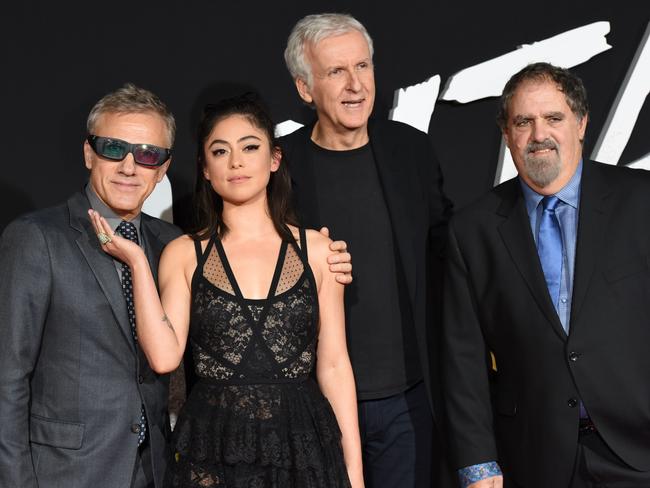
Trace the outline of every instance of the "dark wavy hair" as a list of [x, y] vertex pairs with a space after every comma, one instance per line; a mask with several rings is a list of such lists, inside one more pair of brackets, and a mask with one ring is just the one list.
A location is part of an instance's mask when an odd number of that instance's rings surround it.
[[558, 87], [564, 94], [568, 105], [576, 117], [580, 120], [588, 114], [589, 108], [587, 98], [586, 90], [580, 78], [567, 69], [562, 68], [543, 62], [539, 62], [528, 65], [512, 76], [505, 86], [500, 99], [497, 115], [497, 124], [502, 130], [507, 126], [509, 105], [510, 101], [518, 87], [525, 82], [530, 81], [534, 81], [538, 82], [549, 81], [556, 83]]
[[[271, 151], [280, 150], [274, 134], [274, 124], [265, 106], [259, 96], [251, 92], [222, 100], [215, 104], [206, 105], [197, 129], [197, 156], [196, 179], [194, 198], [194, 223], [192, 235], [195, 239], [203, 240], [215, 234], [220, 238], [224, 237], [229, 230], [223, 219], [223, 200], [213, 189], [210, 182], [204, 178], [205, 159], [204, 144], [215, 126], [221, 121], [231, 116], [237, 115], [245, 117], [251, 124], [265, 133], [269, 141]], [[291, 207], [291, 180], [287, 166], [283, 160], [277, 171], [271, 173], [269, 182], [266, 189], [269, 214], [276, 230], [283, 239], [290, 240], [292, 235], [286, 224], [297, 225], [297, 219]]]

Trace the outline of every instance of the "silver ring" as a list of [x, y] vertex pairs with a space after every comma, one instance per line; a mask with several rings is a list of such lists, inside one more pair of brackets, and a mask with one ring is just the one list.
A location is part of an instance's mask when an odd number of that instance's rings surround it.
[[112, 237], [107, 234], [103, 232], [101, 232], [97, 234], [97, 236], [101, 244], [104, 245], [108, 244], [108, 243], [112, 242]]

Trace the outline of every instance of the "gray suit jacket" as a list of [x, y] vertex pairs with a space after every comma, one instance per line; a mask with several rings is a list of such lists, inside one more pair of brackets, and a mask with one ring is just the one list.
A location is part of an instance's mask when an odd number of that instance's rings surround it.
[[[81, 192], [72, 196], [66, 204], [29, 214], [11, 223], [0, 238], [0, 466], [0, 487], [129, 487], [138, 448], [135, 427], [139, 420], [141, 403], [146, 408], [154, 474], [156, 486], [161, 486], [167, 458], [168, 421], [167, 416], [168, 379], [153, 372], [132, 338], [120, 282], [112, 258], [102, 251], [87, 215], [89, 202]], [[145, 249], [155, 276], [159, 257], [164, 245], [181, 233], [175, 226], [142, 214], [141, 228]]]

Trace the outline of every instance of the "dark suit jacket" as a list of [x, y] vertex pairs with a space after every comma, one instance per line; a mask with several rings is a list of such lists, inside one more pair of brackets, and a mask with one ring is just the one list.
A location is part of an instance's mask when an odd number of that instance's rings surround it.
[[[515, 178], [497, 187], [453, 218], [449, 227], [448, 260], [445, 286], [444, 355], [446, 410], [450, 421], [452, 454], [457, 468], [497, 459], [508, 476], [522, 487], [568, 487], [574, 466], [578, 437], [579, 408], [577, 400], [581, 398], [604, 440], [628, 465], [640, 470], [650, 470], [650, 227], [650, 173], [585, 161], [583, 169], [570, 328], [567, 336], [552, 305], [538, 258], [519, 182]], [[497, 362], [492, 395], [488, 383], [487, 351], [493, 351]]]
[[[428, 393], [432, 393], [432, 378], [435, 374], [432, 354], [438, 323], [434, 319], [435, 309], [431, 299], [433, 280], [431, 269], [440, 269], [440, 249], [452, 204], [443, 195], [441, 171], [427, 135], [402, 123], [372, 119], [369, 126], [369, 138], [387, 206], [409, 293], [424, 378]], [[291, 172], [294, 200], [302, 225], [317, 229], [329, 222], [322, 222], [318, 206], [310, 140], [313, 124], [281, 138], [280, 142]], [[436, 392], [440, 389], [435, 385]]]
[[[166, 444], [168, 434], [167, 411], [168, 379], [153, 372], [133, 341], [119, 278], [111, 257], [102, 251], [87, 214], [89, 202], [82, 193], [71, 196], [67, 204], [36, 212], [17, 219], [6, 228], [0, 240], [0, 337], [0, 487], [129, 487], [136, 457], [137, 437], [131, 427], [139, 422], [141, 402], [145, 403], [149, 424], [149, 435], [156, 486], [161, 486], [168, 454]], [[163, 246], [180, 233], [175, 226], [142, 214], [141, 231], [154, 276]]]

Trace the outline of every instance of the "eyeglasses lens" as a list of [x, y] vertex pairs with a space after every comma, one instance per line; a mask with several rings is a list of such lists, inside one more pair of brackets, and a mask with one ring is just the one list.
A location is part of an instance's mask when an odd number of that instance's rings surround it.
[[121, 160], [125, 157], [126, 153], [126, 148], [124, 144], [118, 141], [107, 140], [99, 147], [101, 155], [109, 159], [117, 160]]
[[156, 148], [145, 145], [134, 147], [133, 157], [134, 156], [135, 161], [141, 164], [149, 166], [153, 166], [158, 165], [161, 157], [160, 151]]

